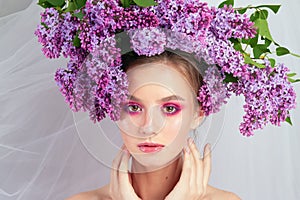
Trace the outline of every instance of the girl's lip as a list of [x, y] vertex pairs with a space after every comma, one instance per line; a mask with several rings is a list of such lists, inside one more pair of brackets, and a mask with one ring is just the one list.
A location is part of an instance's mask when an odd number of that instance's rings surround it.
[[164, 149], [164, 145], [156, 143], [152, 143], [146, 142], [144, 143], [140, 143], [137, 145], [140, 150], [145, 153], [149, 153], [156, 152], [160, 151], [163, 147]]

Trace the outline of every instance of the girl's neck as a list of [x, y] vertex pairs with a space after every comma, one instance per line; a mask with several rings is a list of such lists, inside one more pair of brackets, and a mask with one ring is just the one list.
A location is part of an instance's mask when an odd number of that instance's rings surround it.
[[[158, 170], [150, 172], [142, 173], [131, 173], [132, 185], [137, 195], [144, 200], [152, 200], [154, 199], [159, 200], [163, 200], [170, 192], [174, 188], [180, 177], [182, 169], [183, 161], [182, 155], [179, 155], [177, 159], [167, 166]], [[139, 165], [133, 158], [132, 165]]]

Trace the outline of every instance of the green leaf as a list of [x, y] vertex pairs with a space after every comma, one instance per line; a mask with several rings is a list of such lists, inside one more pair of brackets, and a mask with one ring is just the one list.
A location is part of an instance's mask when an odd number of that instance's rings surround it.
[[121, 0], [122, 7], [126, 8], [130, 7], [130, 1], [128, 0]]
[[66, 8], [65, 12], [70, 12], [81, 9], [84, 5], [85, 7], [86, 1], [87, 0], [73, 0], [71, 1], [69, 0], [69, 3], [67, 9]]
[[83, 11], [81, 11], [77, 13], [73, 13], [73, 17], [74, 16], [80, 19], [83, 19], [84, 15], [82, 12]]
[[222, 81], [226, 83], [233, 82], [238, 82], [238, 78], [233, 76], [232, 74], [226, 73], [225, 74], [225, 79]]
[[67, 9], [66, 8], [65, 12], [71, 12], [77, 9], [76, 4], [73, 2], [69, 2]]
[[255, 11], [255, 12], [251, 14], [250, 19], [252, 22], [256, 22], [254, 21], [258, 19], [260, 14], [259, 15], [259, 11]]
[[258, 41], [258, 33], [254, 38], [246, 39], [242, 39], [242, 42], [243, 44], [247, 44], [251, 46], [252, 48], [257, 45]]
[[275, 67], [276, 61], [275, 59], [271, 58], [269, 58], [270, 63], [273, 68]]
[[39, 2], [37, 4], [44, 8], [50, 8], [54, 6], [48, 2], [46, 1], [48, 0], [39, 0]]
[[288, 77], [289, 82], [293, 83], [300, 82], [300, 79], [293, 79]]
[[65, 4], [65, 0], [46, 0], [46, 1], [55, 7], [59, 7], [62, 8]]
[[291, 73], [286, 75], [289, 77], [292, 77], [296, 75], [296, 73]]
[[259, 13], [259, 18], [262, 19], [267, 19], [268, 17], [268, 11], [266, 10], [260, 10]]
[[76, 47], [80, 47], [81, 46], [81, 42], [79, 38], [79, 33], [77, 33], [74, 38], [73, 41], [73, 45]]
[[242, 52], [243, 52], [243, 50], [240, 40], [239, 40], [235, 38], [230, 38], [229, 40], [235, 45], [233, 46], [235, 50]]
[[230, 5], [234, 6], [234, 0], [227, 0], [223, 2], [218, 6], [218, 8], [222, 8], [226, 5], [229, 6]]
[[133, 0], [138, 6], [143, 7], [155, 6], [158, 5], [154, 0]]
[[257, 45], [258, 41], [258, 33], [255, 37], [250, 39], [250, 45], [252, 48]]
[[265, 7], [270, 9], [276, 14], [279, 10], [281, 6], [282, 5], [261, 5], [254, 8], [260, 8]]
[[283, 47], [277, 47], [276, 50], [276, 55], [279, 56], [285, 55], [290, 53], [290, 52], [287, 48]]
[[289, 123], [291, 125], [293, 125], [291, 121], [291, 118], [289, 117], [287, 117], [285, 121]]
[[266, 38], [264, 38], [265, 42], [265, 46], [268, 47], [269, 47], [272, 42], [272, 41]]
[[266, 46], [262, 44], [257, 44], [259, 45], [254, 46], [253, 50], [254, 58], [258, 58], [256, 59], [260, 58], [260, 57], [263, 53], [270, 52], [270, 51]]
[[248, 7], [246, 7], [244, 8], [238, 9], [237, 11], [241, 14], [243, 14], [247, 11]]
[[76, 4], [76, 9], [79, 9], [85, 6], [86, 2], [86, 0], [74, 0], [75, 6]]
[[267, 20], [265, 19], [261, 19], [259, 18], [255, 20], [255, 25], [258, 29], [258, 33], [262, 36], [263, 36], [271, 41], [274, 41], [270, 33], [270, 32]]
[[246, 64], [250, 64], [255, 66], [259, 68], [265, 68], [265, 65], [258, 63], [250, 58], [247, 54], [244, 54], [244, 60]]
[[243, 52], [243, 49], [241, 43], [235, 43], [233, 47], [234, 47], [234, 49], [238, 51]]

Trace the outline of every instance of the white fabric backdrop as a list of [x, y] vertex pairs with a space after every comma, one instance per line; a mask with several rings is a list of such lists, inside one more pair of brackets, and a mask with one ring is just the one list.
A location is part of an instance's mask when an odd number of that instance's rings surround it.
[[[66, 65], [65, 60], [47, 60], [41, 53], [41, 47], [33, 33], [39, 21], [39, 14], [41, 10], [34, 1], [30, 4], [31, 0], [24, 1], [20, 4], [18, 0], [10, 1], [0, 0], [0, 7], [0, 78], [0, 200], [21, 200], [62, 199], [79, 192], [98, 188], [109, 182], [109, 167], [98, 161], [95, 156], [89, 153], [90, 149], [82, 143], [74, 125], [73, 116], [53, 80], [55, 69]], [[300, 161], [297, 155], [300, 151], [300, 83], [294, 85], [298, 96], [297, 102], [298, 108], [291, 113], [294, 126], [284, 124], [280, 127], [269, 126], [262, 131], [256, 131], [255, 136], [250, 138], [242, 137], [237, 130], [243, 114], [242, 108], [243, 100], [240, 96], [231, 99], [226, 107], [225, 121], [222, 134], [213, 150], [213, 166], [210, 184], [216, 187], [234, 192], [246, 200], [268, 199], [277, 200], [285, 199], [294, 200], [300, 199]], [[271, 14], [270, 24], [273, 37], [281, 44], [296, 53], [300, 53], [299, 37], [300, 33], [299, 19], [300, 1], [296, 0], [284, 1], [251, 0], [236, 2], [240, 5], [257, 4], [283, 4], [280, 12], [276, 15]], [[300, 78], [300, 59], [290, 56], [286, 56], [281, 58]], [[116, 154], [103, 147], [107, 144], [97, 141], [103, 154], [109, 155], [110, 159]], [[221, 2], [209, 0], [209, 5], [216, 5]], [[115, 127], [103, 127], [110, 130]]]

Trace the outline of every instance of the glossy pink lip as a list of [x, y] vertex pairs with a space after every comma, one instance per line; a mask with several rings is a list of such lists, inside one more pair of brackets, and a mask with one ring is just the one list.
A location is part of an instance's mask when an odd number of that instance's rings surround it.
[[164, 146], [165, 145], [155, 143], [151, 143], [145, 142], [146, 143], [141, 143], [137, 145], [140, 150], [145, 153], [149, 153], [156, 152], [160, 151]]

